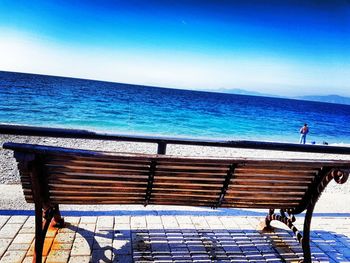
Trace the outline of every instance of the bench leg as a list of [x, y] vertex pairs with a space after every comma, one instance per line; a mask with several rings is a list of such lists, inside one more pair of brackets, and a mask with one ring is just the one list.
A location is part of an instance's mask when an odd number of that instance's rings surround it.
[[64, 218], [62, 217], [59, 209], [59, 205], [57, 204], [56, 204], [53, 209], [54, 209], [53, 218], [54, 221], [53, 226], [59, 228], [65, 227], [64, 226]]
[[272, 220], [276, 220], [283, 223], [291, 229], [294, 233], [297, 239], [302, 246], [303, 250], [303, 255], [304, 259], [300, 262], [307, 263], [311, 263], [311, 258], [310, 243], [309, 245], [310, 239], [310, 229], [311, 221], [314, 205], [310, 205], [307, 210], [306, 215], [304, 221], [303, 235], [300, 233], [293, 223], [296, 221], [294, 215], [288, 214], [288, 217], [286, 211], [282, 209], [280, 210], [280, 214], [275, 214], [274, 209], [270, 209], [269, 213], [266, 217], [265, 222], [265, 226], [264, 230], [271, 230], [271, 226], [270, 224]]
[[271, 223], [272, 219], [271, 216], [273, 215], [275, 210], [274, 209], [270, 209], [268, 214], [265, 218], [264, 221], [261, 221], [258, 226], [257, 229], [257, 230], [264, 231], [271, 231], [274, 229], [271, 227]]
[[312, 263], [311, 259], [310, 240], [310, 231], [312, 215], [314, 210], [315, 204], [316, 203], [311, 203], [306, 212], [305, 218], [304, 219], [303, 236], [301, 240], [303, 251], [303, 255], [304, 259], [303, 263]]
[[35, 206], [35, 246], [34, 250], [33, 263], [41, 263], [42, 261], [42, 255], [43, 247], [45, 236], [43, 233], [44, 226], [43, 221], [43, 212], [41, 203], [36, 203]]
[[42, 263], [42, 256], [44, 243], [46, 234], [52, 220], [56, 227], [63, 227], [64, 221], [60, 214], [57, 204], [53, 207], [49, 207], [49, 208], [43, 211], [42, 203], [38, 202], [39, 203], [35, 203], [35, 246], [34, 250], [33, 263]]

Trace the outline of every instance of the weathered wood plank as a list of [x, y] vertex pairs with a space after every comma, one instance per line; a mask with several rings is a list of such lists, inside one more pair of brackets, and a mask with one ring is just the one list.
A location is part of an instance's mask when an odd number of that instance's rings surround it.
[[290, 175], [292, 176], [286, 175], [282, 175], [275, 173], [277, 174], [235, 174], [235, 179], [238, 180], [252, 180], [250, 179], [259, 180], [279, 180], [283, 181], [284, 180], [302, 182], [312, 182], [315, 177], [315, 175], [307, 176], [296, 176]]
[[286, 169], [270, 169], [250, 168], [238, 168], [235, 170], [235, 174], [248, 174], [252, 173], [265, 174], [271, 174], [277, 173], [281, 175], [291, 175], [298, 176], [313, 175], [313, 176], [320, 170], [318, 169], [292, 169], [294, 168]]
[[116, 177], [125, 178], [147, 178], [147, 172], [145, 171], [126, 171], [126, 170], [102, 172], [100, 173], [93, 171], [82, 171], [78, 170], [62, 169], [51, 169], [53, 170], [48, 170], [48, 175], [51, 176], [61, 177], [65, 176], [76, 177], [80, 177], [84, 176], [89, 177], [103, 178], [108, 177], [112, 178]]
[[112, 179], [119, 180], [123, 179], [134, 180], [139, 179], [137, 180], [142, 180], [142, 179], [147, 181], [148, 178], [146, 174], [142, 173], [134, 173], [128, 172], [130, 173], [124, 172], [113, 174], [99, 174], [89, 173], [69, 172], [62, 172], [56, 171], [52, 173], [50, 173], [50, 180], [58, 179], [62, 178], [81, 179], [88, 179], [107, 180]]
[[233, 190], [239, 189], [252, 191], [250, 190], [255, 189], [259, 189], [265, 191], [289, 191], [289, 190], [293, 191], [297, 190], [306, 192], [305, 191], [307, 188], [308, 190], [308, 185], [304, 185], [298, 186], [290, 185], [292, 186], [285, 185], [279, 186], [281, 185], [276, 185], [272, 188], [271, 189], [271, 185], [241, 185], [238, 184], [234, 185], [230, 185], [229, 188], [229, 192], [231, 188]]
[[114, 184], [119, 185], [147, 185], [147, 181], [140, 181], [140, 180], [136, 178], [134, 179], [126, 180], [122, 178], [113, 179], [113, 180], [109, 179], [93, 178], [72, 178], [66, 177], [68, 178], [56, 178], [52, 179], [52, 178], [49, 179], [49, 183], [62, 183], [75, 184], [73, 183], [80, 184], [85, 184], [87, 185], [92, 184], [103, 185], [107, 187]]
[[254, 190], [245, 190], [239, 189], [235, 191], [230, 189], [227, 193], [227, 197], [237, 197], [254, 196], [258, 197], [271, 196], [275, 196], [281, 198], [288, 197], [299, 198], [305, 195], [305, 191], [263, 191], [262, 189]]
[[112, 171], [147, 171], [148, 168], [149, 170], [149, 165], [120, 165], [117, 164], [112, 167], [108, 166], [101, 165], [87, 166], [77, 165], [59, 164], [47, 164], [45, 165], [48, 170], [86, 170], [93, 171], [97, 173]]

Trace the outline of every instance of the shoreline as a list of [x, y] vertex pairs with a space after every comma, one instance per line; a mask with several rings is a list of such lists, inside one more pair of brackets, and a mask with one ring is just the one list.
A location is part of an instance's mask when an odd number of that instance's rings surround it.
[[[296, 136], [290, 137], [282, 137], [279, 139], [272, 138], [265, 137], [267, 138], [262, 139], [257, 136], [238, 137], [235, 135], [219, 135], [198, 136], [182, 134], [176, 134], [172, 135], [160, 134], [161, 133], [156, 134], [151, 132], [142, 132], [132, 131], [134, 132], [106, 128], [101, 128], [90, 126], [76, 126], [52, 125], [52, 123], [49, 127], [52, 128], [85, 131], [109, 135], [142, 136], [174, 138], [175, 139], [183, 139], [206, 140], [212, 140], [213, 136], [215, 136], [215, 140], [226, 141], [255, 141], [277, 143], [290, 143], [299, 144], [299, 134], [296, 133]], [[17, 123], [1, 122], [0, 120], [0, 125], [25, 126], [43, 128], [47, 128], [48, 125]], [[350, 147], [350, 140], [347, 144], [340, 140], [337, 142], [327, 142], [329, 146], [333, 146]], [[311, 138], [308, 137], [306, 145], [325, 145], [321, 139], [322, 143], [314, 141], [319, 138]]]

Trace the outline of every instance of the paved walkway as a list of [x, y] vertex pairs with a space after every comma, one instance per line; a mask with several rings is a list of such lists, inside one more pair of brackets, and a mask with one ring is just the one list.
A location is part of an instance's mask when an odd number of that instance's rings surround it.
[[[273, 225], [280, 227], [272, 232], [264, 233], [256, 230], [257, 223], [264, 217], [251, 215], [210, 216], [192, 215], [143, 215], [71, 216], [68, 210], [65, 219], [67, 223], [66, 227], [58, 230], [50, 227], [47, 235], [44, 250], [45, 262], [148, 262], [296, 262], [302, 258], [302, 249], [294, 238], [291, 232], [278, 222]], [[312, 230], [312, 252], [314, 262], [350, 262], [350, 217], [346, 217], [334, 215], [330, 217], [316, 215], [313, 219]], [[33, 253], [34, 229], [34, 217], [26, 215], [5, 215], [4, 210], [0, 216], [0, 262], [31, 262]], [[297, 218], [297, 226], [301, 229], [302, 218]]]

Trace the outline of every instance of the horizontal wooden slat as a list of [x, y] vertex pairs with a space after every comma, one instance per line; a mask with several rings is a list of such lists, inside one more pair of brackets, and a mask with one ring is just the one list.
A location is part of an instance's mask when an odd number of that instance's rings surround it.
[[178, 175], [174, 175], [170, 174], [166, 175], [164, 174], [160, 174], [156, 173], [154, 179], [154, 180], [158, 182], [158, 181], [177, 180], [189, 181], [189, 183], [202, 181], [215, 182], [220, 183], [224, 181], [224, 177], [203, 177], [199, 175], [193, 176], [184, 174]]
[[238, 169], [250, 169], [273, 170], [305, 170], [316, 171], [318, 170], [326, 164], [319, 163], [319, 164], [314, 160], [299, 161], [297, 160], [294, 161], [285, 159], [261, 159], [259, 160], [251, 160], [244, 162], [238, 162], [237, 170]]
[[94, 191], [92, 190], [88, 191], [84, 191], [82, 190], [78, 191], [63, 189], [50, 189], [49, 191], [50, 195], [54, 196], [57, 195], [61, 195], [80, 196], [100, 196], [113, 197], [113, 196], [117, 197], [126, 196], [124, 197], [135, 196], [145, 196], [144, 192], [132, 191], [123, 191], [119, 190], [119, 192], [109, 191], [110, 190], [102, 191]]
[[175, 169], [203, 170], [201, 169], [208, 170], [227, 170], [231, 164], [231, 162], [230, 161], [226, 162], [217, 162], [216, 160], [212, 160], [206, 161], [208, 160], [194, 159], [190, 159], [186, 160], [180, 157], [179, 159], [174, 159], [171, 161], [165, 161], [161, 158], [157, 158], [157, 166], [161, 169], [172, 169], [177, 170]]
[[49, 183], [59, 183], [64, 184], [62, 183], [77, 184], [83, 184], [90, 185], [88, 184], [104, 185], [107, 187], [111, 184], [115, 184], [120, 186], [125, 185], [146, 185], [147, 187], [147, 181], [140, 181], [139, 179], [129, 180], [124, 180], [123, 178], [110, 180], [111, 179], [101, 180], [101, 178], [88, 178], [90, 179], [82, 178], [66, 178], [60, 177], [62, 178], [54, 178], [49, 180]]
[[107, 188], [109, 191], [118, 191], [122, 190], [129, 191], [146, 191], [146, 187], [142, 185], [141, 186], [133, 185], [134, 184], [124, 186], [118, 185], [113, 184], [113, 185], [109, 184], [108, 188], [106, 186], [102, 185], [90, 184], [91, 185], [81, 184], [67, 184], [53, 183], [49, 183], [49, 189], [55, 190], [64, 189], [78, 191], [84, 191], [93, 190], [106, 191]]
[[302, 196], [283, 196], [283, 198], [280, 196], [270, 195], [258, 196], [260, 195], [247, 194], [243, 195], [243, 194], [240, 196], [235, 196], [231, 195], [225, 196], [225, 200], [230, 201], [228, 202], [242, 201], [247, 201], [251, 200], [258, 201], [274, 201], [278, 203], [281, 202], [290, 201], [294, 201], [301, 200]]
[[198, 173], [193, 172], [191, 173], [172, 171], [174, 172], [165, 172], [156, 170], [155, 173], [155, 177], [169, 177], [173, 178], [180, 177], [195, 178], [199, 178], [215, 180], [222, 180], [225, 178], [225, 174], [213, 173], [204, 173], [196, 172]]
[[188, 172], [170, 171], [161, 171], [157, 170], [156, 169], [155, 174], [156, 177], [167, 176], [175, 178], [176, 177], [198, 178], [203, 178], [203, 179], [207, 178], [211, 178], [217, 180], [223, 180], [226, 174], [221, 173], [202, 173], [198, 171], [199, 172]]
[[187, 192], [185, 196], [183, 193], [172, 192], [154, 191], [152, 193], [152, 199], [158, 197], [175, 197], [181, 199], [185, 199], [193, 197], [207, 199], [214, 199], [216, 200], [218, 196], [215, 194], [205, 194], [196, 192], [190, 193], [192, 192]]
[[261, 196], [268, 195], [273, 195], [280, 196], [282, 199], [283, 197], [284, 196], [303, 196], [305, 193], [305, 191], [283, 191], [279, 192], [271, 191], [263, 191], [260, 189], [247, 190], [243, 190], [238, 188], [237, 190], [233, 190], [233, 189], [227, 191], [226, 196], [231, 196], [248, 195], [257, 195]]
[[74, 200], [61, 198], [57, 198], [53, 200], [52, 199], [52, 204], [72, 204], [77, 205], [75, 204], [82, 205], [89, 205], [108, 204], [117, 204], [124, 205], [122, 204], [128, 205], [132, 204], [133, 205], [143, 205], [144, 203], [144, 201], [140, 200], [117, 200], [119, 201], [111, 200]]
[[125, 178], [136, 178], [138, 177], [147, 178], [149, 173], [148, 171], [116, 171], [100, 172], [85, 170], [54, 170], [47, 172], [48, 176], [63, 176], [78, 177], [83, 176], [101, 178], [107, 178], [105, 177], [112, 178], [116, 177]]
[[206, 207], [211, 207], [215, 204], [203, 202], [196, 202], [192, 203], [177, 201], [163, 201], [155, 202], [151, 200], [149, 203], [151, 205], [163, 205], [180, 206], [189, 206]]
[[168, 188], [153, 187], [152, 189], [152, 193], [169, 192], [183, 193], [184, 194], [192, 192], [196, 192], [204, 194], [208, 194], [209, 193], [212, 195], [218, 195], [222, 192], [218, 188], [213, 190], [211, 189], [203, 189], [185, 188], [172, 188], [166, 187]]
[[34, 201], [32, 197], [33, 196], [25, 196], [25, 199], [27, 203], [34, 203]]
[[224, 167], [228, 167], [232, 164], [232, 160], [223, 160], [217, 161], [214, 159], [206, 160], [196, 159], [195, 161], [190, 159], [185, 159], [180, 157], [179, 159], [175, 158], [171, 160], [165, 160], [161, 158], [157, 158], [157, 164], [160, 166], [173, 166], [174, 168], [179, 167], [179, 168], [184, 167], [189, 167], [206, 168], [210, 169], [211, 168]]
[[[104, 174], [127, 174], [148, 175], [149, 173], [149, 168], [145, 169], [133, 169], [131, 166], [130, 169], [101, 168], [97, 167], [93, 168], [94, 169], [80, 167], [70, 166], [52, 166], [48, 167], [48, 174], [55, 173], [63, 173], [67, 174], [76, 172], [77, 173], [97, 174], [95, 175]], [[198, 177], [206, 177], [221, 178], [225, 177], [226, 173], [220, 173], [215, 171], [195, 170], [185, 171], [187, 170], [162, 170], [157, 167], [156, 170], [156, 176], [171, 176], [175, 177], [175, 176]]]
[[272, 188], [271, 185], [247, 185], [231, 184], [228, 189], [236, 190], [236, 189], [249, 190], [256, 189], [269, 191], [273, 192], [288, 191], [293, 191], [297, 190], [304, 191], [308, 188], [308, 185], [293, 186], [283, 185], [282, 186], [276, 185]]
[[85, 171], [83, 170], [92, 171], [98, 173], [118, 171], [149, 171], [149, 166], [139, 166], [133, 165], [128, 166], [124, 165], [117, 165], [113, 167], [97, 166], [90, 166], [92, 167], [85, 166], [65, 165], [57, 165], [47, 164], [46, 167], [49, 171], [54, 170], [68, 170], [76, 171], [74, 170]]
[[178, 205], [197, 206], [198, 204], [202, 204], [204, 206], [210, 207], [214, 205], [214, 204], [213, 200], [198, 199], [194, 198], [189, 198], [188, 200], [182, 199], [176, 199], [178, 200], [163, 198], [151, 198], [149, 204], [158, 205], [166, 204], [173, 205]]
[[258, 179], [244, 179], [238, 178], [240, 179], [233, 178], [230, 183], [232, 184], [241, 185], [256, 185], [275, 186], [306, 186], [310, 184], [310, 182], [298, 181], [297, 182], [290, 180], [269, 180], [265, 179], [265, 178], [260, 180]]
[[[67, 187], [67, 186], [60, 187], [50, 186], [50, 193], [73, 193], [93, 194], [97, 193], [106, 194], [116, 193], [117, 190], [121, 193], [125, 193], [141, 195], [145, 195], [146, 191], [145, 187], [140, 188], [130, 187], [109, 187], [106, 191], [106, 187], [99, 187], [95, 186], [91, 187], [81, 186], [79, 187], [75, 186], [71, 186]], [[152, 195], [157, 194], [161, 194], [177, 196], [193, 195], [200, 196], [206, 196], [216, 198], [220, 193], [220, 191], [213, 192], [212, 190], [206, 191], [205, 190], [191, 189], [185, 190], [187, 189], [178, 190], [180, 189], [170, 189], [152, 188]]]
[[259, 204], [247, 203], [244, 203], [240, 204], [222, 204], [221, 207], [226, 208], [246, 208], [265, 209], [269, 209], [272, 207], [274, 207], [274, 209], [292, 209], [298, 206], [298, 204], [283, 204], [285, 205], [279, 204]]
[[309, 182], [313, 181], [314, 177], [312, 176], [306, 176], [300, 177], [289, 175], [282, 175], [275, 173], [277, 174], [235, 174], [234, 176], [234, 180], [242, 179], [244, 180], [245, 179], [252, 180], [250, 179], [263, 180], [283, 180], [294, 181], [305, 182]]
[[222, 174], [228, 171], [228, 167], [213, 167], [209, 168], [203, 167], [179, 167], [165, 166], [157, 165], [157, 171], [168, 172], [177, 172], [196, 173], [201, 173], [205, 174], [220, 173]]
[[45, 163], [48, 164], [58, 165], [65, 164], [73, 165], [90, 166], [103, 166], [110, 167], [108, 166], [129, 165], [142, 165], [146, 166], [150, 164], [151, 159], [135, 158], [124, 159], [112, 158], [109, 159], [104, 157], [96, 158], [87, 158], [79, 157], [81, 158], [70, 157], [66, 158], [58, 157], [51, 157], [46, 159]]
[[233, 206], [240, 205], [247, 205], [249, 208], [249, 206], [258, 205], [265, 205], [270, 208], [272, 207], [287, 206], [291, 207], [299, 205], [299, 202], [291, 201], [279, 202], [264, 200], [258, 200], [254, 201], [250, 200], [238, 200], [234, 201], [230, 201], [224, 202], [222, 203], [227, 205], [229, 204]]
[[51, 194], [50, 199], [55, 200], [83, 200], [89, 201], [94, 200], [108, 200], [113, 201], [113, 200], [117, 202], [122, 201], [132, 200], [137, 201], [137, 200], [141, 202], [145, 199], [140, 197], [134, 196], [127, 197], [123, 196], [120, 197], [116, 196], [107, 196], [109, 197], [103, 196], [77, 196], [65, 195], [67, 196], [61, 195], [52, 195]]
[[66, 155], [61, 153], [55, 154], [45, 154], [45, 162], [64, 162], [66, 161], [80, 163], [102, 162], [109, 163], [128, 163], [137, 161], [139, 163], [147, 163], [156, 158], [157, 158], [157, 155], [151, 155], [136, 153], [138, 154], [128, 153], [112, 153], [100, 152], [102, 153], [95, 156], [82, 156], [71, 154]]
[[250, 168], [243, 167], [239, 168], [236, 168], [235, 171], [236, 174], [255, 173], [264, 174], [276, 173], [277, 172], [282, 175], [285, 174], [289, 175], [292, 174], [297, 176], [300, 175], [311, 175], [315, 176], [316, 173], [317, 175], [318, 170], [312, 169], [308, 169], [302, 168], [298, 169], [298, 167], [287, 169], [268, 169], [254, 168]]
[[126, 180], [126, 179], [131, 181], [134, 180], [148, 180], [148, 174], [140, 174], [142, 173], [136, 174], [132, 173], [112, 174], [99, 174], [89, 173], [69, 172], [55, 172], [49, 175], [51, 175], [48, 180], [53, 180], [53, 178], [68, 178], [73, 179], [73, 178], [77, 179], [79, 178], [83, 179], [84, 178], [88, 179], [109, 180], [109, 179], [122, 180], [120, 179]]
[[221, 189], [222, 188], [222, 184], [218, 184], [210, 183], [210, 184], [204, 181], [205, 182], [195, 182], [187, 183], [180, 180], [179, 181], [175, 180], [167, 180], [158, 181], [156, 178], [153, 185], [154, 187], [157, 186], [157, 187], [164, 186], [172, 186], [175, 184], [178, 186], [191, 186], [196, 187], [194, 186], [203, 187], [207, 188], [206, 187], [210, 188], [217, 187]]
[[167, 191], [174, 190], [190, 190], [197, 191], [195, 190], [202, 191], [212, 191], [214, 192], [221, 191], [222, 187], [223, 186], [219, 184], [213, 186], [205, 184], [180, 184], [158, 183], [154, 183], [152, 189], [163, 189]]
[[23, 181], [22, 183], [22, 187], [27, 187], [31, 188], [32, 184], [31, 185], [31, 181]]

